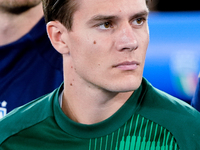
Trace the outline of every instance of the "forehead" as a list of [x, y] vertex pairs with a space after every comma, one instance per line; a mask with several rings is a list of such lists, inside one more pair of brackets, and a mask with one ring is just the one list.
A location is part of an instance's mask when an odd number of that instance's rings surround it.
[[77, 13], [81, 13], [83, 15], [87, 16], [91, 16], [101, 14], [103, 15], [105, 12], [105, 15], [116, 15], [116, 13], [124, 13], [129, 14], [130, 12], [132, 16], [133, 13], [137, 13], [143, 11], [148, 11], [147, 5], [146, 4], [146, 0], [78, 0], [79, 6], [79, 10], [78, 8]]

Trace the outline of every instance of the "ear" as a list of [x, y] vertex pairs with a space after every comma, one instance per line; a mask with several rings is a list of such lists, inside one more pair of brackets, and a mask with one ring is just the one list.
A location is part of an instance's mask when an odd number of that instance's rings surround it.
[[51, 22], [47, 23], [47, 33], [51, 42], [53, 46], [58, 52], [62, 54], [66, 54], [70, 52], [69, 51], [67, 43], [67, 34], [68, 32], [64, 25], [63, 25], [58, 21], [49, 21]]

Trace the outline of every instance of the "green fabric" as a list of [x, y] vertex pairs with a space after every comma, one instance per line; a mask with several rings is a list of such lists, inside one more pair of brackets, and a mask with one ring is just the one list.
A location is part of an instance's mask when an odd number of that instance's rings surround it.
[[183, 102], [172, 97], [154, 88], [144, 79], [141, 85], [127, 101], [114, 115], [100, 123], [89, 125], [79, 124], [69, 119], [62, 111], [59, 105], [58, 95], [63, 89], [63, 85], [53, 92], [38, 99], [15, 110], [9, 114], [0, 121], [0, 150], [62, 150], [66, 149], [73, 150], [165, 150], [163, 149], [172, 150], [196, 150], [200, 149], [200, 129], [197, 128], [200, 124], [200, 114], [188, 105]]

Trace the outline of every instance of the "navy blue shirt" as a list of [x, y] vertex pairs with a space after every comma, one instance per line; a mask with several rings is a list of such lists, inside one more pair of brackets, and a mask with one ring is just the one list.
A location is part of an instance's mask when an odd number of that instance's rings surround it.
[[198, 81], [195, 93], [193, 98], [191, 102], [191, 105], [199, 111], [200, 111], [200, 73], [199, 76]]
[[55, 50], [51, 44], [46, 32], [46, 25], [43, 17], [35, 26], [31, 31], [18, 40], [10, 44], [6, 45], [0, 47], [0, 118], [13, 109], [26, 103], [38, 97], [48, 93], [52, 91], [60, 85], [63, 80], [62, 55]]

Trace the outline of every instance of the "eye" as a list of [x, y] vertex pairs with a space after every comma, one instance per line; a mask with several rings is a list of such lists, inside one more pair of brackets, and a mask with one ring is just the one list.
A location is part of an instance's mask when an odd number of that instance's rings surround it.
[[142, 25], [145, 21], [147, 19], [143, 18], [138, 18], [133, 21], [133, 25], [137, 25], [138, 26]]
[[113, 28], [113, 26], [111, 22], [105, 22], [103, 23], [98, 25], [99, 28], [102, 29], [106, 29]]

